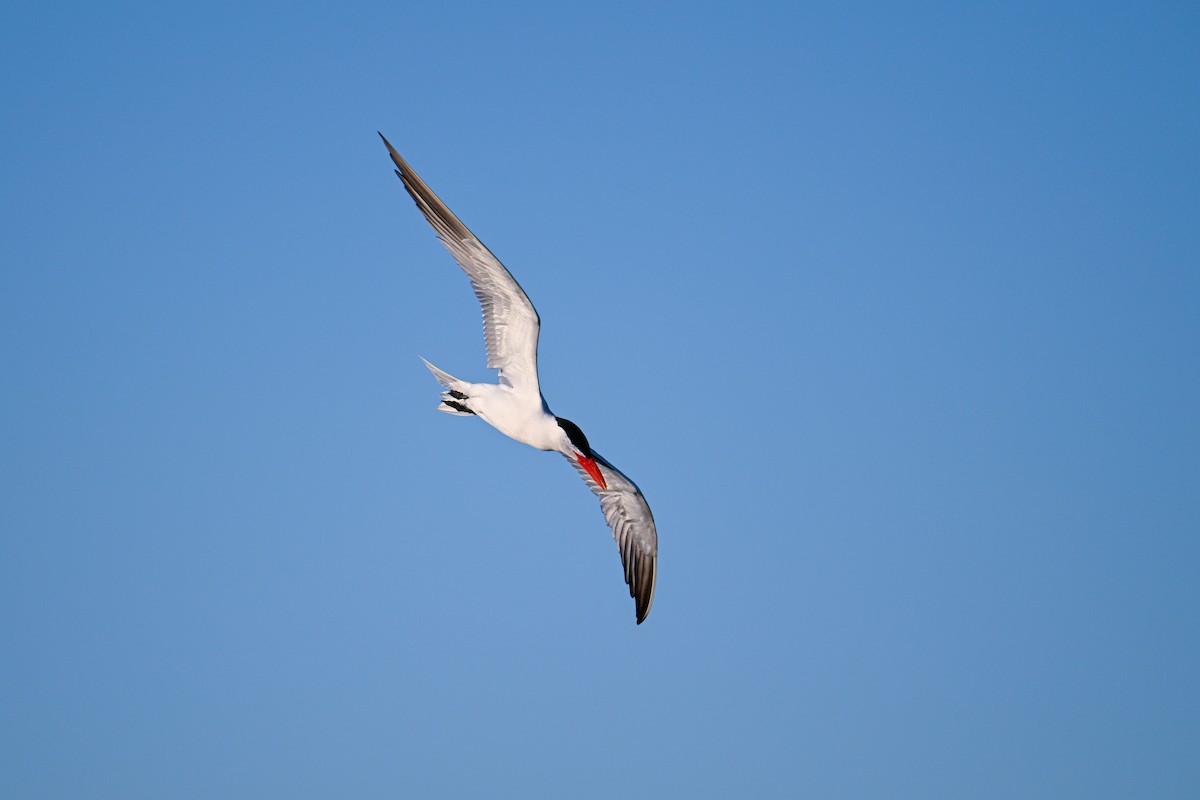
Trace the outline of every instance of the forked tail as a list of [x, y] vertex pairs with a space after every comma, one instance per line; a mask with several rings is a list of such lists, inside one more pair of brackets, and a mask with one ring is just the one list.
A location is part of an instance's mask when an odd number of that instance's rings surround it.
[[441, 401], [437, 407], [437, 410], [455, 415], [473, 415], [474, 413], [469, 407], [469, 397], [465, 390], [470, 384], [454, 377], [430, 363], [422, 357], [422, 361], [433, 374], [435, 378], [446, 390], [441, 396]]

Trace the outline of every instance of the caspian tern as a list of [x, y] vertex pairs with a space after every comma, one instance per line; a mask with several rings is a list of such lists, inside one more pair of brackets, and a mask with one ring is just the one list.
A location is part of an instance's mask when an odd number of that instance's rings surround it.
[[469, 278], [482, 309], [488, 368], [498, 369], [498, 384], [472, 383], [455, 378], [421, 358], [444, 389], [438, 409], [453, 415], [477, 416], [511, 438], [540, 450], [560, 452], [575, 466], [591, 491], [599, 497], [601, 508], [620, 551], [630, 595], [635, 599], [637, 624], [644, 622], [653, 601], [656, 577], [657, 535], [652, 513], [642, 493], [631, 480], [591, 448], [586, 437], [575, 423], [552, 414], [540, 390], [536, 359], [540, 319], [531, 301], [507, 269], [434, 193], [380, 133], [404, 186], [443, 244]]

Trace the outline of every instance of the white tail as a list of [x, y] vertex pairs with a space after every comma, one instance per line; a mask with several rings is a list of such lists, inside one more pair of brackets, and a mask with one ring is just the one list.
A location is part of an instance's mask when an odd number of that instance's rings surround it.
[[468, 397], [464, 389], [470, 385], [466, 382], [458, 379], [435, 366], [422, 357], [421, 360], [432, 373], [436, 379], [447, 391], [441, 394], [441, 403], [437, 406], [437, 410], [454, 415], [465, 416], [474, 414], [468, 406]]

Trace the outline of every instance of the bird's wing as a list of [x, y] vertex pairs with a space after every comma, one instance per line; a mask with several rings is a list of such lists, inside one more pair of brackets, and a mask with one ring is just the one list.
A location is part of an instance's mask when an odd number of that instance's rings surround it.
[[593, 451], [592, 455], [607, 485], [607, 489], [602, 488], [574, 458], [567, 458], [600, 501], [601, 509], [611, 529], [623, 562], [626, 582], [635, 601], [638, 625], [646, 618], [652, 605], [655, 587], [657, 563], [657, 533], [652, 513], [647, 502], [636, 484], [600, 455]]
[[437, 196], [380, 133], [396, 167], [396, 173], [420, 210], [437, 233], [438, 237], [469, 278], [482, 309], [488, 368], [500, 369], [500, 381], [518, 390], [538, 393], [537, 350], [540, 322], [537, 312], [522, 288], [504, 266]]

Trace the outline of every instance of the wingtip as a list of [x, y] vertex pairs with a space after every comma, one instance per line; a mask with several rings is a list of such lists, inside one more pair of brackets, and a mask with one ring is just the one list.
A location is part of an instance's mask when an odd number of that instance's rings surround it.
[[633, 586], [631, 585], [631, 594], [635, 597], [637, 620], [639, 626], [648, 616], [653, 606], [657, 571], [657, 560], [655, 555], [646, 570], [644, 563], [639, 592], [635, 594]]
[[651, 603], [647, 603], [643, 606], [642, 602], [638, 602], [636, 612], [636, 621], [639, 626], [649, 617]]
[[635, 600], [635, 612], [637, 625], [641, 625], [646, 620], [650, 612], [652, 604], [652, 595], [650, 598], [634, 595], [631, 586], [631, 595], [633, 595]]
[[408, 170], [409, 166], [381, 132], [377, 131], [377, 133], [380, 137], [388, 151], [390, 156], [397, 168], [396, 173], [403, 181], [403, 176], [400, 170]]

